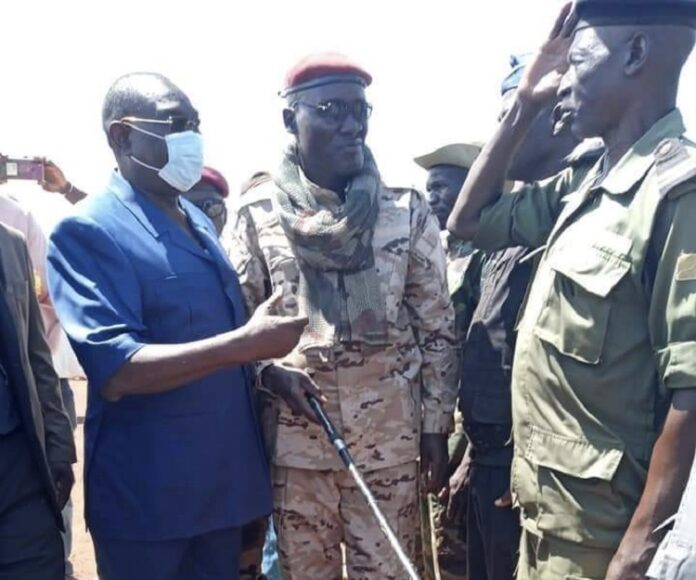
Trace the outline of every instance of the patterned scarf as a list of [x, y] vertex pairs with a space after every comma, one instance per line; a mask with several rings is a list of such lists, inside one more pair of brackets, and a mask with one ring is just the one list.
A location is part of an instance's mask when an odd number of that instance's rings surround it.
[[362, 171], [351, 180], [345, 192], [345, 202], [334, 212], [319, 205], [303, 183], [296, 147], [292, 146], [287, 151], [275, 177], [276, 193], [273, 200], [277, 216], [298, 261], [300, 273], [298, 293], [299, 309], [309, 317], [309, 323], [299, 347], [300, 352], [315, 347], [322, 348], [331, 347], [336, 337], [340, 343], [358, 341], [374, 347], [382, 347], [387, 344], [386, 297], [380, 286], [380, 280], [375, 270], [372, 240], [378, 213], [378, 196], [382, 183], [371, 152], [365, 147], [365, 162]]

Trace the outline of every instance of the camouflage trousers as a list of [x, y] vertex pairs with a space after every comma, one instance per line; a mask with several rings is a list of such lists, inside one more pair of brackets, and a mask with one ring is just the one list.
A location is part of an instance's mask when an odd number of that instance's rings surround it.
[[[342, 544], [345, 548], [345, 566], [350, 580], [400, 580], [406, 577], [397, 558], [385, 539], [367, 504], [347, 471], [322, 471], [280, 467], [275, 466], [273, 475], [274, 515], [278, 537], [279, 557], [283, 580], [342, 580], [343, 574]], [[417, 485], [418, 469], [415, 462], [362, 474], [407, 553], [413, 557], [418, 519]]]

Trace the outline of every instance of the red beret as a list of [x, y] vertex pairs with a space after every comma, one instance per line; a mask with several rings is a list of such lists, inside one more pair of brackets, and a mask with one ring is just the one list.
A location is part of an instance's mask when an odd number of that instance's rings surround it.
[[201, 181], [209, 184], [216, 188], [222, 197], [227, 197], [229, 193], [229, 187], [227, 182], [223, 175], [218, 171], [210, 167], [205, 166], [202, 171]]
[[304, 58], [291, 68], [286, 77], [285, 89], [281, 92], [281, 96], [287, 96], [296, 92], [316, 87], [339, 82], [353, 82], [366, 87], [370, 85], [372, 81], [371, 75], [347, 57], [339, 53], [329, 52], [327, 53], [315, 53]]

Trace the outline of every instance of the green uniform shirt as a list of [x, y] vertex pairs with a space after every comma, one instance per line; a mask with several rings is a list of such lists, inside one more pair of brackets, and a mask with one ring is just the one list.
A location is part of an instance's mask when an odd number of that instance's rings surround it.
[[682, 137], [685, 130], [679, 111], [674, 111], [659, 121], [600, 182], [601, 162], [588, 170], [568, 169], [558, 176], [502, 197], [483, 212], [479, 235], [473, 244], [488, 251], [511, 245], [546, 246], [521, 319], [514, 362], [512, 391], [515, 451], [512, 472], [513, 494], [522, 511], [523, 524], [529, 532], [599, 547], [617, 547], [643, 492], [650, 455], [668, 404], [668, 389], [696, 388], [696, 146]]

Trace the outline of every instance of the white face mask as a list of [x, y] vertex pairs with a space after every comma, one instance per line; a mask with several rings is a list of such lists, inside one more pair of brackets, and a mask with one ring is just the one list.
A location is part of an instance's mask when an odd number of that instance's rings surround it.
[[132, 155], [129, 156], [134, 162], [144, 167], [157, 172], [164, 181], [180, 192], [188, 192], [201, 178], [204, 164], [203, 145], [203, 140], [200, 134], [190, 130], [169, 134], [164, 137], [138, 127], [129, 123], [128, 126], [142, 133], [166, 141], [168, 156], [168, 161], [161, 169], [145, 163]]

